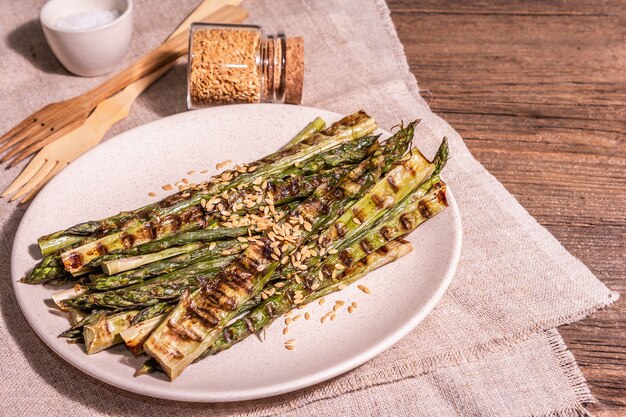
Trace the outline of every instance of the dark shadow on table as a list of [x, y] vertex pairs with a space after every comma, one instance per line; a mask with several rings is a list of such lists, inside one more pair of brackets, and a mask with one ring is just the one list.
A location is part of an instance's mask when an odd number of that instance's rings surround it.
[[183, 112], [187, 110], [186, 103], [186, 87], [187, 71], [186, 58], [181, 58], [177, 64], [151, 86], [141, 95], [140, 100], [157, 114], [163, 117]]
[[7, 35], [7, 43], [9, 47], [17, 52], [25, 58], [38, 69], [44, 72], [54, 74], [69, 74], [56, 58], [49, 47], [45, 39], [40, 23], [38, 19], [33, 19], [23, 24]]

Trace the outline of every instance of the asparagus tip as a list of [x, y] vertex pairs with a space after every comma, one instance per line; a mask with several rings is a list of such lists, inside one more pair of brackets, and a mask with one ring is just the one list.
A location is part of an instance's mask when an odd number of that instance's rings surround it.
[[438, 149], [435, 157], [433, 163], [435, 166], [435, 171], [433, 172], [433, 176], [439, 174], [446, 164], [449, 158], [449, 152], [448, 141], [447, 137], [444, 137], [441, 144]]

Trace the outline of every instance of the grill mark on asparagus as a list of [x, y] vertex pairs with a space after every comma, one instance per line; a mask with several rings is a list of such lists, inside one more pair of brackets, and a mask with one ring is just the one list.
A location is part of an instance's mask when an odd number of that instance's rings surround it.
[[399, 191], [400, 185], [401, 184], [398, 184], [394, 175], [391, 175], [387, 177], [387, 181], [388, 183], [391, 187], [395, 194], [396, 193]]
[[254, 322], [248, 317], [246, 316], [244, 320], [244, 323], [249, 333], [253, 333], [255, 330]]
[[96, 253], [100, 256], [106, 255], [108, 253], [108, 249], [103, 245], [100, 242], [96, 247]]
[[[183, 328], [176, 326], [175, 322], [170, 318], [167, 323], [168, 328], [179, 338], [183, 340], [191, 340], [198, 341], [198, 336], [191, 333], [187, 331]], [[166, 353], [169, 352], [175, 357], [179, 358], [183, 356], [179, 350], [172, 351], [163, 349], [159, 346], [159, 350]]]
[[80, 267], [83, 263], [82, 258], [82, 256], [74, 252], [72, 252], [67, 256], [67, 261], [71, 267], [75, 269]]
[[226, 287], [220, 285], [213, 289], [208, 298], [211, 302], [215, 304], [224, 307], [221, 309], [233, 311], [237, 306], [235, 298], [229, 294], [231, 289], [230, 287]]
[[[377, 252], [383, 255], [387, 255], [389, 252], [390, 251], [389, 248], [385, 245], [378, 249]], [[405, 243], [409, 243], [406, 241], [402, 240], [404, 244]]]
[[336, 222], [334, 227], [338, 237], [341, 238], [347, 233], [347, 228], [342, 223], [338, 222]]
[[359, 245], [364, 252], [364, 253], [369, 254], [372, 252], [372, 247], [370, 243], [365, 239], [361, 240]]
[[378, 194], [373, 194], [372, 196], [372, 200], [376, 206], [377, 209], [383, 209], [385, 206], [385, 199], [380, 197]]
[[401, 226], [404, 230], [410, 230], [412, 225], [412, 218], [411, 216], [407, 214], [402, 214], [399, 219]]
[[383, 226], [380, 230], [380, 233], [387, 241], [392, 239], [393, 237], [393, 229], [387, 226]]
[[[447, 199], [446, 195], [445, 190], [442, 189], [442, 191], [438, 193], [437, 194], [437, 198], [438, 202], [447, 206], [449, 205]], [[441, 183], [436, 184], [440, 187], [441, 187]]]
[[345, 249], [339, 253], [339, 257], [343, 264], [347, 266], [350, 266], [354, 261], [354, 259], [349, 249]]
[[[219, 309], [216, 309], [211, 306], [206, 307], [201, 304], [190, 304], [187, 309], [186, 314], [185, 320], [190, 316], [194, 318], [198, 321], [202, 323], [206, 326], [216, 326], [221, 321], [217, 315], [219, 313]], [[200, 341], [195, 339], [194, 339], [194, 341]], [[213, 310], [218, 310], [217, 312]]]
[[333, 267], [329, 265], [323, 264], [321, 268], [320, 268], [322, 272], [326, 277], [330, 277], [331, 276], [333, 271]]
[[362, 222], [366, 219], [368, 215], [364, 210], [360, 210], [357, 208], [355, 209], [353, 209], [354, 216], [360, 221]]
[[[227, 342], [228, 343], [232, 343], [233, 339], [234, 333], [233, 329], [231, 328], [226, 327], [222, 332], [223, 337]], [[249, 318], [245, 316], [244, 320]]]
[[224, 312], [233, 311], [238, 307], [238, 299], [243, 295], [248, 296], [252, 294], [253, 288], [252, 279], [253, 273], [236, 265], [224, 271], [225, 280], [212, 280], [200, 288], [204, 296], [198, 298], [200, 302], [189, 305], [188, 309], [194, 316], [199, 321], [206, 327], [214, 327], [218, 325]]
[[[120, 239], [125, 249], [132, 247], [134, 244], [135, 240], [136, 240], [134, 235], [123, 233]], [[75, 268], [79, 266], [81, 265], [76, 266], [72, 266]]]

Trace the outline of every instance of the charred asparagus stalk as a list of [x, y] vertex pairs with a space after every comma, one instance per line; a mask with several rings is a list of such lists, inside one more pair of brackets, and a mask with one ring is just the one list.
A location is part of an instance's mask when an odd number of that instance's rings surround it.
[[[218, 274], [210, 286], [202, 286], [192, 295], [182, 298], [179, 304], [165, 321], [153, 332], [144, 345], [144, 350], [158, 361], [171, 379], [176, 378], [182, 370], [212, 344], [221, 328], [232, 318], [239, 305], [260, 291], [272, 276], [277, 267], [281, 256], [286, 264], [288, 258], [327, 218], [336, 215], [342, 205], [351, 200], [359, 191], [355, 189], [361, 186], [354, 178], [366, 178], [372, 168], [382, 169], [384, 165], [384, 158], [371, 158], [378, 162], [373, 168], [367, 160], [356, 168], [334, 187], [325, 185], [321, 187], [317, 191], [257, 242], [249, 246], [239, 258]], [[295, 218], [295, 223], [302, 223], [304, 230], [291, 225]], [[306, 265], [298, 263], [297, 267], [306, 270]], [[417, 161], [413, 161], [414, 165], [408, 165], [417, 170]], [[428, 161], [424, 160], [424, 169], [428, 168]], [[331, 213], [331, 216], [320, 213]]]
[[438, 182], [426, 196], [421, 197], [419, 192], [414, 193], [391, 211], [372, 229], [367, 231], [364, 235], [342, 250], [327, 256], [319, 267], [300, 277], [296, 280], [292, 279], [271, 291], [272, 295], [246, 316], [225, 328], [221, 336], [209, 351], [209, 354], [226, 348], [259, 330], [299, 304], [305, 303], [334, 291], [326, 288], [340, 289], [348, 284], [343, 277], [352, 275], [348, 271], [368, 256], [396, 239], [414, 230], [421, 224], [441, 211], [447, 206], [445, 195], [445, 184]]
[[63, 307], [85, 311], [103, 308], [116, 309], [141, 308], [164, 301], [176, 301], [185, 290], [198, 288], [204, 282], [213, 278], [221, 269], [227, 267], [236, 257], [232, 256], [196, 262], [188, 266], [135, 285], [110, 291], [89, 293], [63, 301]]
[[[271, 323], [278, 315], [268, 314], [269, 308], [276, 308], [284, 313], [294, 307], [288, 299], [277, 294], [269, 298], [243, 318], [228, 326], [211, 347], [201, 355], [201, 358], [227, 349], [251, 334], [247, 327], [248, 323], [257, 331]], [[372, 253], [351, 267], [345, 270], [336, 282], [313, 293], [303, 300], [307, 303], [336, 291], [356, 281], [374, 270], [394, 261], [409, 253], [412, 249], [410, 243], [402, 241], [392, 241], [385, 246]], [[128, 333], [135, 335], [134, 339], [123, 338], [135, 342], [135, 351], [141, 351], [142, 336], [141, 332], [149, 328], [154, 329], [164, 318], [154, 318], [155, 322], [148, 323], [144, 329], [140, 328]], [[162, 372], [160, 365], [155, 359], [149, 358], [135, 374], [137, 376], [157, 372]]]
[[[56, 253], [64, 249], [82, 242], [84, 236], [89, 236], [98, 233], [102, 233], [108, 230], [114, 230], [123, 227], [124, 222], [136, 215], [146, 213], [157, 206], [160, 203], [153, 203], [131, 212], [123, 212], [102, 220], [85, 222], [64, 230], [59, 231], [39, 238], [38, 241], [41, 251], [44, 256], [52, 253]], [[286, 150], [300, 143], [309, 139], [324, 128], [325, 123], [322, 119], [318, 117], [298, 133], [282, 150]], [[258, 163], [271, 163], [271, 158], [264, 158]]]
[[[425, 221], [437, 214], [447, 206], [445, 195], [445, 184], [435, 177], [436, 181], [427, 181], [399, 204], [394, 207], [370, 230], [365, 231], [358, 239], [347, 240], [350, 244], [336, 244], [342, 251], [332, 250], [319, 267], [303, 272], [301, 276], [276, 285], [266, 292], [272, 295], [245, 317], [226, 327], [209, 352], [215, 352], [233, 344], [254, 333], [270, 323], [277, 317], [310, 298], [313, 293], [328, 294], [327, 287], [338, 288], [337, 283], [343, 271], [390, 242], [412, 231]], [[150, 325], [154, 327], [159, 323], [155, 322]]]
[[146, 266], [109, 276], [103, 276], [92, 279], [92, 282], [84, 285], [90, 290], [103, 291], [107, 291], [143, 282], [154, 277], [173, 272], [179, 269], [201, 261], [209, 261], [221, 257], [223, 258], [215, 262], [215, 266], [223, 265], [224, 259], [232, 259], [231, 255], [239, 254], [242, 250], [241, 243], [236, 241], [212, 242], [197, 250], [187, 252], [175, 257], [151, 263]]
[[[314, 135], [311, 139], [313, 144], [302, 149], [297, 149], [292, 153], [285, 151], [278, 152], [281, 157], [268, 164], [254, 164], [243, 168], [239, 171], [226, 171], [211, 182], [192, 190], [166, 198], [162, 203], [151, 211], [148, 220], [133, 219], [130, 226], [125, 225], [123, 230], [112, 233], [96, 240], [63, 253], [62, 258], [65, 266], [70, 272], [75, 269], [102, 255], [102, 251], [108, 252], [151, 241], [152, 235], [144, 232], [147, 226], [154, 227], [157, 222], [165, 232], [171, 229], [170, 221], [176, 224], [180, 222], [177, 214], [184, 211], [192, 218], [195, 213], [190, 209], [195, 206], [199, 206], [202, 200], [210, 199], [217, 194], [234, 189], [241, 185], [268, 180], [290, 168], [304, 163], [319, 154], [330, 150], [354, 139], [365, 136], [376, 129], [376, 123], [364, 113], [360, 112], [343, 119], [327, 129]], [[127, 236], [133, 236], [132, 240], [127, 239]]]
[[87, 352], [94, 353], [124, 340], [135, 355], [145, 349], [172, 380], [192, 361], [226, 348], [270, 324], [279, 315], [300, 304], [345, 287], [371, 269], [380, 259], [402, 256], [411, 245], [397, 240], [445, 207], [445, 186], [438, 175], [448, 156], [445, 140], [432, 164], [415, 149], [403, 157], [413, 136], [415, 122], [403, 127], [387, 141], [379, 144], [377, 137], [366, 135], [377, 127], [371, 118], [360, 111], [319, 133], [321, 120], [315, 120], [295, 137], [285, 148], [256, 162], [233, 168], [199, 185], [193, 184], [157, 203], [97, 221], [86, 222], [40, 239], [49, 254], [24, 281], [34, 283], [63, 282], [91, 270], [90, 283], [82, 277], [80, 287], [56, 294], [57, 302], [75, 317], [71, 328], [62, 335], [72, 341], [85, 341]]

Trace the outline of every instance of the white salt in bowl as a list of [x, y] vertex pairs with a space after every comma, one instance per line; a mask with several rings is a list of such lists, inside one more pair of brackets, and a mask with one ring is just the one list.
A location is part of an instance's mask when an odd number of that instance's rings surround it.
[[45, 37], [54, 54], [67, 70], [77, 75], [84, 76], [97, 76], [110, 72], [126, 55], [131, 38], [133, 22], [133, 7], [132, 0], [50, 0], [45, 4], [40, 13], [40, 19]]

